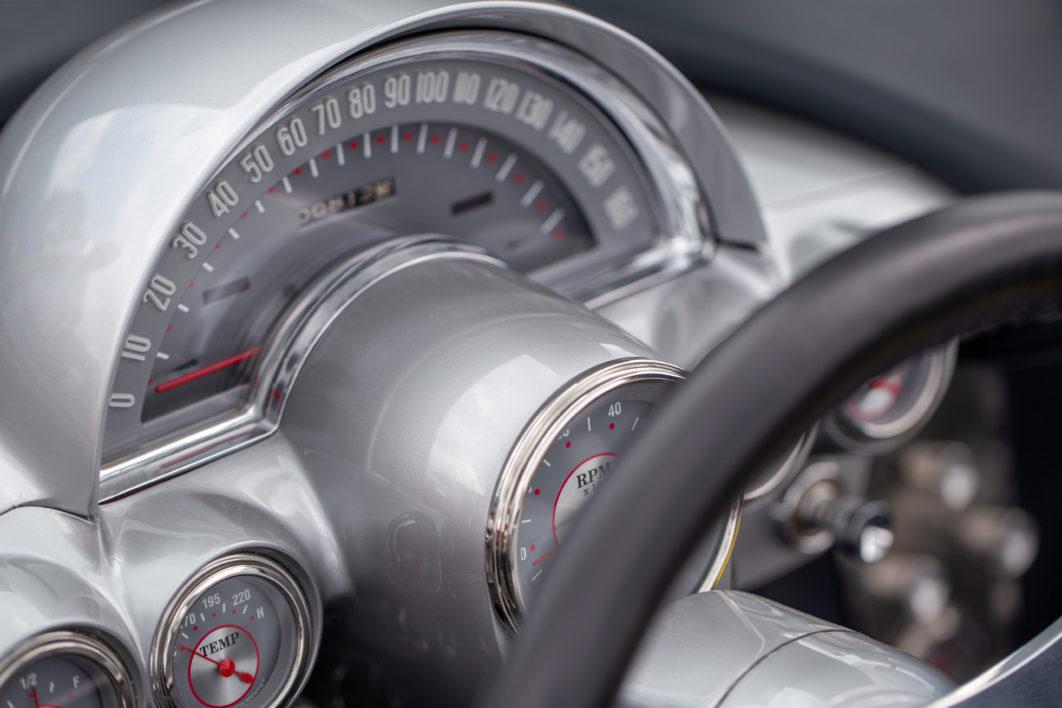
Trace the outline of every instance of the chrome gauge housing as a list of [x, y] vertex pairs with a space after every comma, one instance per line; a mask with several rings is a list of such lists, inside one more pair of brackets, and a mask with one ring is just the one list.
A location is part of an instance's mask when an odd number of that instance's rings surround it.
[[138, 692], [132, 680], [128, 662], [109, 639], [96, 632], [77, 630], [54, 630], [27, 639], [0, 664], [0, 701], [9, 708], [24, 708], [54, 705], [61, 705], [79, 708], [133, 708], [137, 707]]
[[291, 701], [305, 680], [315, 650], [317, 633], [305, 592], [290, 570], [273, 558], [256, 553], [240, 553], [224, 556], [203, 567], [181, 588], [169, 606], [153, 642], [152, 653], [155, 699], [160, 705], [182, 708], [283, 705]]
[[[541, 408], [514, 445], [495, 490], [487, 537], [488, 576], [496, 609], [509, 628], [515, 630], [548, 576], [549, 558], [560, 549], [570, 523], [613, 473], [623, 474], [622, 452], [650, 422], [651, 413], [675, 384], [685, 380], [685, 372], [671, 365], [648, 359], [625, 359], [602, 366], [574, 380]], [[740, 517], [740, 504], [736, 504], [724, 528], [716, 529], [697, 556], [694, 582], [685, 591], [714, 587], [721, 577], [734, 544]], [[649, 484], [649, 470], [633, 470], [629, 474], [645, 474]]]
[[957, 341], [905, 360], [861, 386], [824, 420], [824, 429], [831, 441], [844, 448], [857, 453], [875, 453], [895, 448], [915, 434], [930, 418], [940, 404], [951, 380], [957, 357]]
[[255, 128], [191, 203], [145, 284], [121, 350], [108, 403], [101, 478], [107, 489], [128, 490], [116, 477], [132, 474], [133, 485], [174, 470], [151, 470], [161, 451], [196, 462], [190, 448], [264, 415], [253, 403], [268, 383], [262, 364], [269, 342], [287, 335], [276, 327], [318, 273], [337, 260], [397, 236], [432, 231], [479, 245], [562, 293], [585, 302], [603, 302], [685, 268], [710, 254], [707, 211], [691, 168], [654, 112], [613, 73], [570, 49], [532, 37], [494, 32], [449, 32], [402, 41], [346, 63], [309, 84]]

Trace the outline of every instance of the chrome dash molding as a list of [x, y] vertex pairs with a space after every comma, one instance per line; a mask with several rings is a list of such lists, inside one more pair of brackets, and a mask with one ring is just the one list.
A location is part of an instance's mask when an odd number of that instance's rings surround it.
[[189, 433], [166, 439], [149, 450], [118, 459], [100, 469], [100, 503], [112, 501], [235, 451], [273, 434], [278, 428], [286, 401], [297, 376], [316, 345], [339, 315], [363, 293], [380, 281], [404, 269], [426, 262], [457, 259], [484, 262], [507, 269], [507, 265], [479, 247], [432, 235], [405, 237], [390, 241], [352, 256], [318, 279], [281, 320], [256, 372], [249, 403], [233, 415], [210, 421]]

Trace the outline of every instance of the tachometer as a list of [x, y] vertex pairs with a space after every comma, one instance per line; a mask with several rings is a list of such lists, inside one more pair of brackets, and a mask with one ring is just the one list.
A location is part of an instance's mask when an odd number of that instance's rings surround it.
[[[658, 403], [684, 375], [682, 371], [659, 361], [631, 360], [612, 363], [585, 376], [549, 401], [529, 424], [514, 448], [499, 480], [493, 517], [496, 527], [489, 536], [489, 557], [496, 608], [514, 629], [547, 580], [553, 557], [563, 546], [570, 524], [613, 474], [623, 474], [622, 451], [644, 430]], [[695, 586], [713, 587], [721, 576], [736, 537], [740, 506], [736, 504], [727, 526], [713, 531], [698, 558], [691, 587], [682, 588], [687, 592]]]

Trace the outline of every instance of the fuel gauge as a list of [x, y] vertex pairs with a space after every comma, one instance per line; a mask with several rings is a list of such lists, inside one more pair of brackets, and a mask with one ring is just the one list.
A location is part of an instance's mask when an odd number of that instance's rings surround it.
[[110, 644], [94, 634], [77, 631], [62, 630], [49, 632], [32, 638], [14, 650], [4, 662], [0, 662], [0, 705], [9, 708], [134, 708], [135, 692], [129, 670]]
[[153, 662], [156, 697], [161, 704], [184, 708], [220, 708], [283, 705], [293, 696], [306, 672], [311, 652], [311, 616], [306, 597], [295, 577], [282, 565], [271, 558], [243, 552], [218, 559], [200, 570], [182, 589], [170, 605], [153, 644]]

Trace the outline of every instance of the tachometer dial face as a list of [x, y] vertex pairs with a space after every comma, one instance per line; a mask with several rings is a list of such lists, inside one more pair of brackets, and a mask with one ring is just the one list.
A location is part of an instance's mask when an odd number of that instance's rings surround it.
[[515, 578], [520, 597], [529, 597], [550, 569], [549, 560], [564, 542], [571, 522], [620, 465], [619, 452], [637, 436], [639, 424], [644, 426], [654, 409], [659, 392], [655, 387], [642, 387], [641, 391], [620, 389], [604, 397], [576, 417], [547, 450], [533, 477], [517, 528], [515, 540], [516, 556]]
[[[549, 577], [557, 553], [563, 548], [575, 520], [614, 474], [640, 474], [638, 470], [623, 470], [625, 448], [638, 440], [660, 402], [675, 383], [684, 379], [681, 370], [657, 361], [622, 360], [590, 372], [559, 393], [537, 413], [515, 445], [498, 484], [488, 543], [490, 578], [499, 615], [514, 629]], [[725, 528], [717, 530], [705, 546], [711, 557], [693, 561], [689, 581], [699, 587], [707, 575], [721, 575], [733, 541], [738, 517], [735, 513]], [[714, 585], [715, 578], [707, 580], [708, 586]]]
[[314, 279], [347, 256], [389, 239], [431, 233], [483, 246], [522, 272], [534, 272], [563, 290], [565, 271], [586, 277], [644, 249], [658, 237], [657, 208], [643, 166], [615, 124], [583, 94], [533, 61], [587, 63], [577, 55], [529, 38], [471, 34], [413, 40], [341, 68], [319, 80], [261, 124], [200, 192], [173, 231], [147, 283], [119, 354], [105, 429], [105, 461], [134, 456], [148, 445], [212, 418], [241, 411], [262, 384], [259, 368], [280, 320]]
[[228, 557], [202, 570], [175, 600], [156, 639], [156, 694], [169, 705], [214, 708], [273, 705], [290, 694], [306, 666], [308, 651], [310, 618], [303, 593], [290, 574], [278, 563], [258, 556], [242, 555]]
[[129, 672], [112, 648], [97, 637], [72, 631], [57, 631], [36, 637], [16, 649], [0, 671], [0, 705], [9, 708], [132, 708], [134, 693]]

